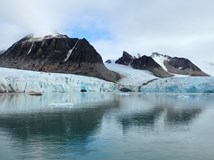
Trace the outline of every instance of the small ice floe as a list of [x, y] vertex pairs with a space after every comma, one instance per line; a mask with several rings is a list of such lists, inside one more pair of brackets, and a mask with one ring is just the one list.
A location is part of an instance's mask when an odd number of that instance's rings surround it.
[[119, 92], [115, 94], [123, 96], [129, 96], [130, 94], [131, 93], [123, 92]]
[[47, 106], [56, 107], [72, 107], [73, 105], [73, 103], [52, 103]]
[[187, 95], [179, 95], [178, 98], [183, 99], [189, 99], [191, 97]]

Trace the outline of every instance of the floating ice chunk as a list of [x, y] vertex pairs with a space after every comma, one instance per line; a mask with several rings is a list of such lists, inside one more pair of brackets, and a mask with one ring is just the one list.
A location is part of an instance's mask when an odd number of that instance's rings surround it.
[[179, 95], [178, 98], [183, 99], [189, 99], [191, 97], [187, 95]]
[[73, 103], [52, 103], [47, 106], [56, 107], [72, 107], [73, 105]]

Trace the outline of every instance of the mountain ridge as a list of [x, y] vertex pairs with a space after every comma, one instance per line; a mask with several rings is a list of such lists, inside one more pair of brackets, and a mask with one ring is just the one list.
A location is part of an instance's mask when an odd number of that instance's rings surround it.
[[[187, 58], [177, 57], [172, 57], [168, 55], [158, 54], [160, 53], [155, 52], [150, 56], [158, 63], [163, 63], [160, 65], [164, 66], [163, 69], [164, 67], [166, 71], [173, 74], [187, 75], [194, 76], [210, 76], [204, 72], [197, 66], [188, 59]], [[159, 62], [161, 61], [156, 58], [161, 58], [162, 60], [162, 62]]]
[[[208, 74], [203, 71], [189, 60], [186, 58], [172, 57], [168, 55], [164, 55], [156, 52], [153, 52], [151, 56], [145, 56], [147, 55], [140, 56], [140, 54], [138, 54], [138, 58], [135, 57], [131, 55], [127, 52], [123, 51], [122, 57], [118, 58], [115, 62], [117, 64], [126, 65], [130, 66], [135, 69], [146, 70], [150, 71], [154, 75], [161, 78], [170, 77], [174, 75], [180, 75], [199, 76], [209, 76]], [[105, 62], [112, 63], [110, 62], [112, 61], [108, 60]]]
[[95, 49], [85, 38], [81, 39], [75, 38], [70, 38], [65, 35], [58, 34], [56, 35], [49, 35], [42, 37], [36, 37], [33, 35], [28, 35], [24, 37], [15, 43], [10, 47], [2, 54], [0, 56], [0, 66], [3, 67], [15, 68], [29, 70], [49, 72], [69, 73], [87, 76], [95, 77], [109, 81], [116, 81], [121, 77], [116, 73], [109, 70], [104, 66], [102, 58], [98, 52]]

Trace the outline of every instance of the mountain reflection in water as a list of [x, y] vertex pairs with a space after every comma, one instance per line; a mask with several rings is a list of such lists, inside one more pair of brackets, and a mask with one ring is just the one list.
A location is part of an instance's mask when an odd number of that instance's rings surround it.
[[[160, 141], [165, 151], [155, 151], [156, 157], [165, 158], [170, 155], [174, 159], [173, 154], [165, 152], [168, 148], [172, 149], [172, 144], [167, 142], [171, 138], [176, 142], [173, 147], [180, 147], [179, 143], [183, 143], [178, 135], [182, 135], [183, 132], [193, 138], [199, 135], [195, 133], [201, 132], [200, 128], [196, 128], [197, 132], [192, 133], [190, 129], [199, 122], [203, 124], [200, 117], [204, 115], [209, 118], [208, 114], [213, 113], [214, 95], [173, 95], [139, 94], [128, 95], [112, 94], [81, 93], [79, 94], [61, 94], [45, 95], [38, 97], [26, 95], [0, 95], [1, 104], [0, 105], [0, 138], [1, 142], [0, 149], [0, 154], [6, 159], [35, 159], [38, 157], [41, 159], [91, 159], [96, 158], [109, 159], [131, 159], [131, 157], [145, 158], [152, 159], [152, 155], [147, 153], [148, 149], [152, 154], [152, 148], [159, 144], [152, 143], [155, 140]], [[208, 138], [212, 138], [213, 129], [209, 127], [209, 131], [207, 138], [201, 138], [206, 144]], [[72, 106], [57, 105], [57, 104], [73, 103]], [[169, 137], [166, 139], [165, 135], [170, 135], [176, 133], [176, 137]], [[188, 154], [181, 147], [180, 154]], [[204, 155], [208, 160], [210, 155], [214, 155], [208, 150], [210, 154]], [[142, 143], [148, 143], [146, 146], [140, 143], [143, 139]], [[48, 104], [55, 103], [54, 107]], [[13, 152], [9, 155], [5, 153]], [[214, 145], [210, 144], [211, 149]], [[124, 153], [130, 153], [128, 156]], [[196, 144], [192, 142], [191, 145]]]

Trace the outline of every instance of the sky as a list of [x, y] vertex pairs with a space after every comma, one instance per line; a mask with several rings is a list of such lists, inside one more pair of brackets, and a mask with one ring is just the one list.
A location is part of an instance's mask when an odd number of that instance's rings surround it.
[[112, 59], [118, 59], [124, 50], [133, 55], [151, 55], [152, 52], [157, 52], [168, 55], [187, 58], [197, 60], [205, 60], [210, 62], [214, 62], [214, 0], [122, 0], [110, 0], [106, 1], [96, 0], [23, 0], [0, 0], [0, 50], [6, 49], [19, 39], [28, 34], [33, 33], [37, 35], [43, 35], [55, 33], [65, 34], [73, 38], [86, 38], [102, 56], [103, 60]]

